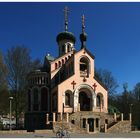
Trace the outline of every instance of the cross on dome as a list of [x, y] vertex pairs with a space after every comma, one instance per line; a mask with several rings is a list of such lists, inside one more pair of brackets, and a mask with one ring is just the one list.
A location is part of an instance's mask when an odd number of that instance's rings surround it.
[[64, 11], [64, 15], [65, 27], [65, 31], [68, 31], [68, 14], [69, 10], [67, 6], [65, 6]]
[[84, 33], [85, 27], [85, 17], [83, 13], [82, 18], [82, 33]]

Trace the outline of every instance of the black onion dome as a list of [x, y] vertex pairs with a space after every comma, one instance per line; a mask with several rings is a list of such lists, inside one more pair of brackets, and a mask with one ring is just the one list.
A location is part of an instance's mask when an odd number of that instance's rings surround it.
[[81, 42], [88, 40], [87, 39], [87, 34], [86, 33], [82, 33], [81, 35], [80, 33], [80, 38]]
[[56, 39], [57, 41], [58, 42], [62, 40], [66, 40], [64, 39], [71, 40], [75, 45], [76, 40], [75, 35], [74, 37], [73, 33], [69, 32], [62, 32], [60, 33], [59, 33]]

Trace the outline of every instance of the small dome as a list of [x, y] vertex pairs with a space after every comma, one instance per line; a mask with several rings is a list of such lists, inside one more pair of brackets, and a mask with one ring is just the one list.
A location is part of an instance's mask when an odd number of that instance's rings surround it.
[[65, 39], [72, 41], [75, 45], [76, 40], [75, 35], [74, 37], [73, 33], [69, 32], [62, 32], [60, 33], [59, 33], [56, 39], [57, 41], [58, 42], [62, 40], [66, 40]]
[[48, 56], [44, 56], [50, 61], [56, 60], [55, 59], [55, 58], [49, 54], [46, 55]]

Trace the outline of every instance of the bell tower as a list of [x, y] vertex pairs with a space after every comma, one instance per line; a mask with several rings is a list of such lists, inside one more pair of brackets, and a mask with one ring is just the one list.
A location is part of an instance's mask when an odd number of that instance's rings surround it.
[[68, 32], [68, 11], [69, 13], [68, 7], [65, 7], [64, 10], [64, 32], [59, 33], [56, 39], [59, 47], [59, 56], [61, 56], [75, 49], [74, 48], [74, 47], [76, 39], [74, 35], [72, 34], [74, 33]]

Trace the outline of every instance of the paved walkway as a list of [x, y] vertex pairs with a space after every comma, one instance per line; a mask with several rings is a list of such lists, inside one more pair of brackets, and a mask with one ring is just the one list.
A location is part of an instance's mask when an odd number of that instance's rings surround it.
[[[103, 133], [89, 134], [91, 135], [87, 134], [70, 134], [70, 137], [73, 138], [140, 138], [140, 131], [138, 132], [124, 133], [120, 134], [119, 132], [119, 134], [111, 133]], [[28, 132], [24, 133], [26, 132], [22, 133], [1, 133], [0, 131], [0, 138], [56, 138], [55, 135], [56, 134], [51, 131], [46, 132], [48, 131], [44, 132], [46, 133], [42, 133], [42, 131], [39, 131], [35, 133], [26, 133]]]

